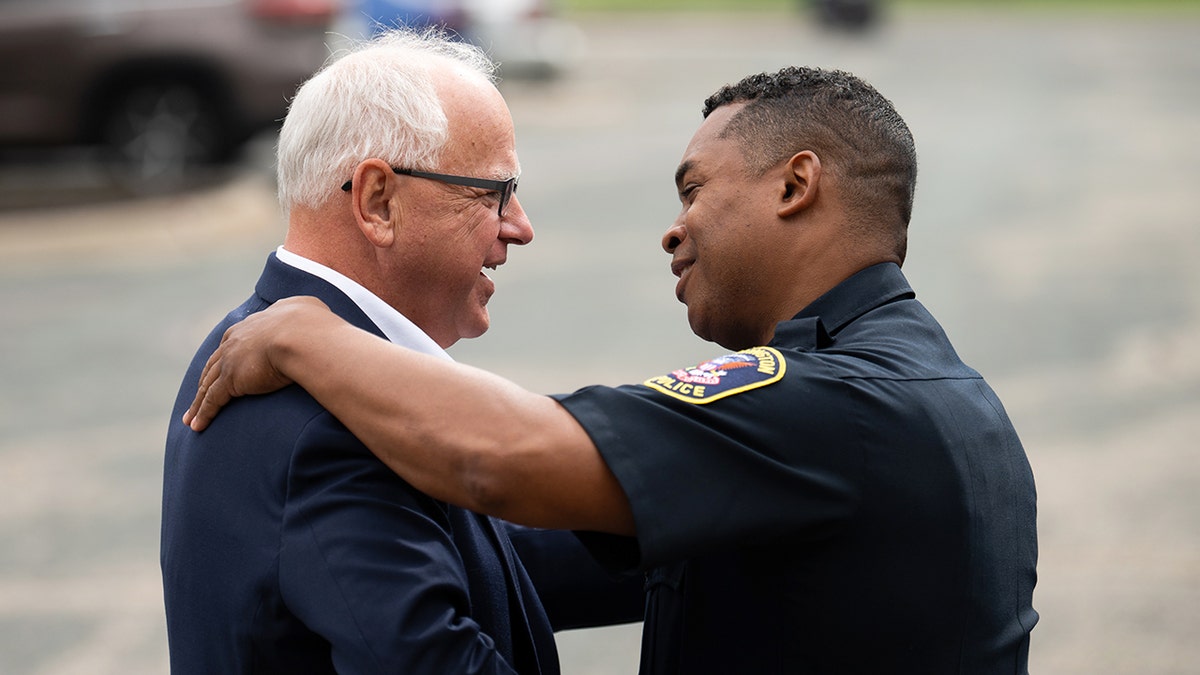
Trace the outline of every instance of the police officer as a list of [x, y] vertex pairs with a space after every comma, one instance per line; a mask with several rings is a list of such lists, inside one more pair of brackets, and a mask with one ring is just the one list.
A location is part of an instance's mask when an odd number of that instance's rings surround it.
[[590, 387], [556, 398], [535, 395], [486, 372], [404, 351], [346, 325], [312, 300], [288, 301], [235, 327], [209, 365], [187, 419], [199, 431], [232, 396], [271, 390], [294, 381], [307, 389], [407, 481], [438, 498], [521, 524], [577, 529], [594, 554], [616, 569], [640, 569], [648, 575], [642, 673], [1026, 673], [1030, 632], [1039, 617], [1032, 607], [1036, 559], [1035, 488], [1023, 447], [999, 399], [978, 373], [962, 363], [938, 323], [918, 301], [901, 271], [917, 171], [911, 132], [889, 102], [867, 83], [845, 72], [789, 67], [724, 87], [705, 101], [704, 120], [684, 152], [675, 177], [682, 210], [663, 238], [693, 332], [731, 352], [624, 387]]

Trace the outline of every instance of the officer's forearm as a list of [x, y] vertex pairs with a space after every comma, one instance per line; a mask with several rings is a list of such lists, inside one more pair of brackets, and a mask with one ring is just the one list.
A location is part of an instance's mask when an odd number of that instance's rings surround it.
[[625, 495], [582, 427], [553, 399], [526, 391], [511, 382], [488, 372], [404, 349], [357, 329], [324, 310], [320, 316], [290, 321], [286, 330], [278, 331], [271, 337], [270, 360], [281, 372], [303, 386], [393, 470], [417, 488], [438, 499], [514, 522], [539, 527], [586, 529], [631, 535], [635, 529]]

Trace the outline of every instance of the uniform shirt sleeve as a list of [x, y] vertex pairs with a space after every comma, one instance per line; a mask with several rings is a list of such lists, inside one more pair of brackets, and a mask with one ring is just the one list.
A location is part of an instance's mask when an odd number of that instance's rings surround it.
[[[486, 674], [516, 673], [474, 618], [466, 569], [445, 516], [445, 506], [410, 488], [324, 412], [308, 425], [298, 439], [289, 479], [289, 493], [280, 548], [280, 584], [285, 604], [309, 627], [330, 641], [332, 661], [339, 673]], [[502, 578], [497, 593], [505, 595]]]
[[864, 461], [863, 451], [845, 440], [860, 422], [846, 400], [850, 393], [835, 377], [822, 377], [819, 362], [790, 361], [787, 373], [778, 381], [702, 403], [677, 398], [643, 385], [586, 388], [556, 399], [583, 425], [628, 497], [637, 526], [641, 568], [645, 569], [712, 551], [783, 536], [817, 539], [831, 535], [855, 510]]

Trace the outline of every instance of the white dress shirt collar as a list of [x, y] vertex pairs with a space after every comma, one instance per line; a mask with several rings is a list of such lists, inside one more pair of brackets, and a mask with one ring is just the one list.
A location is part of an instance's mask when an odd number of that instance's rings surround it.
[[355, 281], [328, 267], [286, 250], [281, 245], [276, 252], [278, 259], [284, 263], [323, 279], [338, 288], [354, 302], [391, 342], [421, 352], [449, 360], [453, 360], [437, 343], [405, 316]]

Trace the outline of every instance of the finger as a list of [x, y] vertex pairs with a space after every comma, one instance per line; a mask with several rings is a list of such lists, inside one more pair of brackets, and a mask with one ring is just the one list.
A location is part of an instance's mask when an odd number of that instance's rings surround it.
[[223, 395], [225, 388], [220, 363], [219, 350], [211, 356], [203, 371], [196, 395], [190, 407], [184, 415], [184, 423], [188, 425], [195, 431], [201, 431], [209, 425], [219, 409], [231, 398], [228, 394]]
[[198, 393], [198, 404], [190, 425], [194, 431], [203, 431], [215, 417], [220, 409], [233, 398], [224, 384], [224, 380], [217, 378], [212, 386], [210, 386], [204, 391], [202, 399]]
[[183, 417], [183, 423], [189, 426], [195, 431], [201, 431], [207, 427], [215, 417], [218, 411], [236, 395], [232, 390], [233, 384], [231, 378], [226, 376], [222, 364], [222, 359], [233, 334], [238, 326], [234, 324], [226, 328], [217, 347], [207, 360], [202, 370], [196, 396]]
[[190, 426], [192, 418], [194, 418], [205, 393], [208, 387], [207, 379], [214, 362], [213, 357], [215, 355], [210, 355], [201, 372], [198, 384], [198, 390], [189, 408], [184, 414], [182, 418], [183, 423]]
[[210, 361], [203, 370], [198, 385], [197, 393], [188, 409], [184, 414], [182, 420], [184, 424], [190, 426], [197, 431], [202, 430], [208, 423], [200, 423], [196, 418], [201, 406], [201, 404], [210, 386], [208, 379], [210, 372]]

